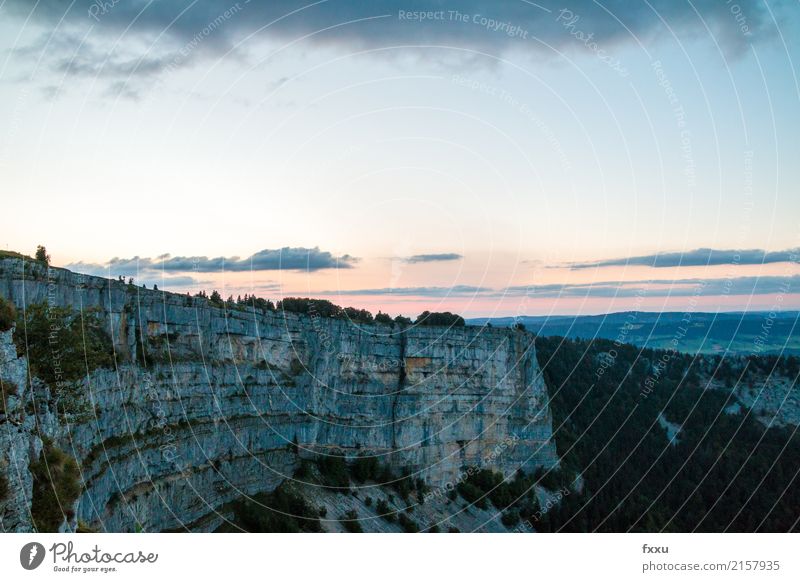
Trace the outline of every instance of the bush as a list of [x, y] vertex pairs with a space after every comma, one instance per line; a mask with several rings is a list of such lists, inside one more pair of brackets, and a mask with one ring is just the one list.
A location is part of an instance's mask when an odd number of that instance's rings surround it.
[[237, 502], [234, 506], [234, 523], [245, 531], [253, 533], [280, 533], [321, 532], [319, 518], [321, 511], [313, 506], [301, 496], [288, 488], [281, 486], [271, 493], [257, 495], [252, 498]]
[[0, 473], [0, 503], [4, 502], [8, 497], [9, 490], [9, 486], [7, 478], [4, 473]]
[[415, 533], [419, 532], [419, 528], [415, 521], [409, 517], [405, 513], [401, 513], [398, 517], [398, 523], [402, 528], [404, 532], [409, 533]]
[[320, 458], [317, 463], [323, 479], [323, 483], [330, 487], [345, 488], [349, 488], [350, 481], [348, 467], [344, 457], [339, 455], [325, 455]]
[[458, 492], [468, 503], [473, 504], [480, 509], [484, 509], [488, 506], [486, 497], [483, 491], [468, 481], [463, 481], [458, 484]]
[[533, 491], [533, 485], [535, 478], [525, 476], [522, 472], [518, 472], [512, 481], [505, 480], [502, 474], [488, 469], [481, 469], [471, 474], [458, 485], [458, 491], [468, 502], [473, 503], [480, 508], [485, 508], [487, 498], [497, 508], [503, 510], [520, 504], [531, 498], [535, 498]]
[[363, 533], [363, 530], [359, 522], [358, 516], [355, 510], [348, 510], [340, 520], [344, 527], [347, 532], [352, 533]]
[[458, 327], [465, 326], [465, 320], [459, 315], [448, 312], [433, 312], [425, 311], [418, 316], [415, 325], [432, 326], [444, 326], [451, 327], [456, 326]]
[[375, 316], [374, 319], [376, 323], [388, 324], [392, 324], [393, 320], [390, 316], [379, 311]]
[[43, 449], [39, 459], [30, 465], [30, 471], [33, 477], [33, 492], [31, 510], [31, 516], [34, 525], [39, 532], [56, 532], [62, 523], [66, 520], [71, 520], [74, 516], [73, 505], [80, 493], [81, 488], [79, 479], [80, 473], [76, 460], [54, 446], [49, 440], [45, 440]]
[[0, 379], [0, 413], [6, 414], [7, 406], [7, 400], [8, 396], [17, 396], [19, 392], [17, 386], [13, 383], [7, 380]]
[[394, 479], [391, 483], [391, 487], [405, 500], [407, 500], [413, 488], [414, 482], [412, 478], [407, 471], [404, 470], [399, 478]]
[[278, 302], [277, 309], [284, 311], [311, 315], [321, 317], [340, 317], [342, 313], [342, 308], [327, 300], [306, 298], [288, 297]]
[[505, 527], [514, 527], [519, 523], [520, 519], [519, 513], [515, 510], [510, 510], [503, 513], [501, 517], [501, 521]]
[[373, 315], [367, 310], [350, 307], [343, 308], [343, 317], [355, 323], [372, 324], [374, 321]]
[[296, 357], [291, 360], [290, 365], [290, 374], [295, 377], [301, 375], [306, 371], [306, 367], [304, 363]]
[[17, 317], [15, 308], [12, 303], [0, 297], [0, 332], [5, 332], [12, 328], [16, 322]]
[[353, 477], [357, 482], [362, 483], [369, 480], [378, 480], [381, 474], [381, 467], [376, 457], [372, 456], [360, 457], [355, 460], [351, 468], [351, 472]]
[[396, 513], [388, 504], [384, 499], [378, 499], [376, 506], [376, 513], [381, 517], [387, 521], [391, 523], [395, 522], [397, 518]]
[[310, 480], [313, 476], [312, 465], [310, 461], [303, 459], [301, 459], [299, 464], [294, 473], [294, 478], [299, 481], [306, 482]]

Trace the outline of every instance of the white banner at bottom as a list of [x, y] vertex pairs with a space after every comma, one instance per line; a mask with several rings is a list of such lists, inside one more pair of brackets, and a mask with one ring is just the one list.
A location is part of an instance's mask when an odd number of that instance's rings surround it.
[[798, 564], [800, 537], [789, 534], [338, 534], [0, 534], [0, 567], [4, 580], [141, 580], [191, 576], [190, 580], [292, 579], [333, 581], [424, 580], [435, 579], [481, 581], [512, 579], [576, 579], [580, 576], [616, 580], [747, 580], [772, 581], [800, 579]]

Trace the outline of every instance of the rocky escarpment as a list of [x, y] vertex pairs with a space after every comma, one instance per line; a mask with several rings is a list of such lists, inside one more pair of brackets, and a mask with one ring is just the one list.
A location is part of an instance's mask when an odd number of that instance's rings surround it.
[[[557, 465], [546, 391], [534, 353], [532, 336], [520, 331], [471, 327], [449, 328], [375, 324], [360, 325], [344, 320], [288, 313], [212, 307], [205, 299], [141, 289], [121, 282], [82, 275], [18, 259], [0, 260], [0, 292], [21, 310], [42, 302], [50, 309], [65, 305], [99, 318], [113, 342], [115, 365], [89, 371], [69, 388], [84, 400], [81, 415], [56, 415], [57, 406], [38, 407], [26, 416], [22, 393], [16, 419], [0, 417], [4, 472], [21, 497], [0, 507], [4, 530], [30, 529], [30, 518], [21, 512], [31, 496], [26, 464], [39, 455], [41, 431], [80, 463], [82, 491], [77, 500], [72, 528], [79, 522], [105, 531], [209, 530], [219, 524], [234, 499], [272, 489], [292, 475], [300, 458], [323, 454], [372, 455], [398, 470], [407, 470], [435, 487], [454, 481], [463, 466], [480, 465], [507, 473]], [[8, 332], [0, 338], [3, 348], [2, 374], [26, 386], [27, 361], [15, 352]]]

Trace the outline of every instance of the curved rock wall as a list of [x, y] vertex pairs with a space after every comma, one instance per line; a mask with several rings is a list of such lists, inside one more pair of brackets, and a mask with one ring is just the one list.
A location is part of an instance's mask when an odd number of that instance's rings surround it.
[[38, 302], [99, 310], [114, 340], [117, 368], [92, 371], [80, 387], [90, 405], [90, 414], [78, 424], [60, 424], [51, 430], [59, 446], [81, 462], [85, 490], [76, 504], [77, 520], [105, 531], [207, 530], [216, 527], [231, 500], [273, 488], [292, 474], [300, 456], [342, 450], [348, 455], [377, 454], [383, 462], [411, 471], [435, 486], [456, 478], [461, 466], [479, 464], [506, 472], [557, 464], [547, 394], [535, 357], [531, 335], [513, 330], [470, 327], [455, 328], [358, 325], [347, 321], [277, 312], [264, 313], [212, 308], [206, 300], [136, 288], [114, 281], [13, 259], [0, 261], [0, 293], [19, 307]]

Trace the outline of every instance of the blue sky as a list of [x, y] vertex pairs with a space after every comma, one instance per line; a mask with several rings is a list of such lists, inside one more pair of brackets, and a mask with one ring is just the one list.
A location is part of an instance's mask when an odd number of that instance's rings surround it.
[[[217, 287], [235, 293], [325, 295], [342, 302], [410, 314], [426, 309], [451, 309], [470, 315], [604, 311], [630, 308], [638, 298], [630, 289], [654, 280], [642, 308], [683, 310], [688, 281], [711, 281], [703, 295], [704, 308], [745, 309], [799, 306], [793, 276], [800, 274], [792, 249], [800, 248], [798, 38], [798, 6], [790, 2], [521, 2], [248, 2], [210, 1], [26, 2], [5, 0], [0, 17], [0, 172], [5, 211], [2, 245], [25, 252], [44, 242], [57, 263], [96, 273], [123, 274], [180, 291]], [[764, 262], [764, 254], [781, 251], [788, 260]], [[687, 257], [663, 267], [662, 253]]]

